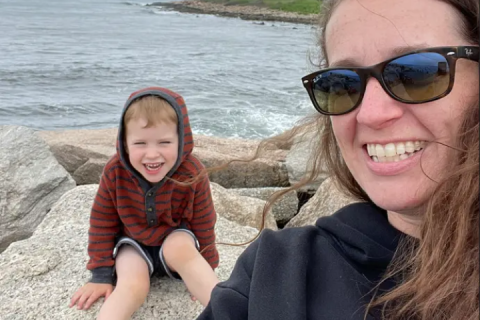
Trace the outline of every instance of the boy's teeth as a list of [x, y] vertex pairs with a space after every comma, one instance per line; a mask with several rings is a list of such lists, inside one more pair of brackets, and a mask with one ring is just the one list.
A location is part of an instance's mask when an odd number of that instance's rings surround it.
[[146, 164], [145, 166], [149, 169], [155, 169], [161, 166], [159, 165], [161, 164]]

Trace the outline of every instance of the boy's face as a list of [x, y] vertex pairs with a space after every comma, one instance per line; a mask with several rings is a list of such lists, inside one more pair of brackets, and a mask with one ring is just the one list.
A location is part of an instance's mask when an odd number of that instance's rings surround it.
[[126, 129], [125, 145], [131, 165], [149, 182], [154, 183], [161, 181], [176, 163], [178, 156], [178, 142], [177, 124], [168, 122], [157, 124], [149, 128], [145, 128], [147, 121], [144, 119], [133, 120], [127, 122]]

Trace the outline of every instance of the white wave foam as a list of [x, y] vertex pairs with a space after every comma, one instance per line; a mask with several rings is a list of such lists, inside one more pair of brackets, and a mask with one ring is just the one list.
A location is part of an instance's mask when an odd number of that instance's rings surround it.
[[153, 10], [152, 12], [153, 14], [162, 15], [174, 15], [179, 14], [179, 13], [175, 11], [159, 10]]

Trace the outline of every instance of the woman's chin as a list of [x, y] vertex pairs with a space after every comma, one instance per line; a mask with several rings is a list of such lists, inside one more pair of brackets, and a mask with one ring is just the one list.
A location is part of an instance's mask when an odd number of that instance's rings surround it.
[[428, 198], [426, 194], [421, 195], [404, 193], [376, 192], [378, 193], [370, 193], [373, 195], [370, 198], [374, 204], [381, 208], [385, 210], [407, 215], [418, 214], [419, 208], [423, 207]]

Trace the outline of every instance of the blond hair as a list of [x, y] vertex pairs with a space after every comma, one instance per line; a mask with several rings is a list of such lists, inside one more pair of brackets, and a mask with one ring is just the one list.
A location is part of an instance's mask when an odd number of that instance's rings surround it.
[[132, 102], [125, 113], [123, 121], [123, 124], [125, 128], [130, 121], [135, 120], [144, 119], [147, 121], [146, 128], [154, 126], [163, 123], [171, 123], [178, 124], [178, 117], [176, 112], [172, 106], [165, 100], [159, 97], [150, 95], [142, 97]]

